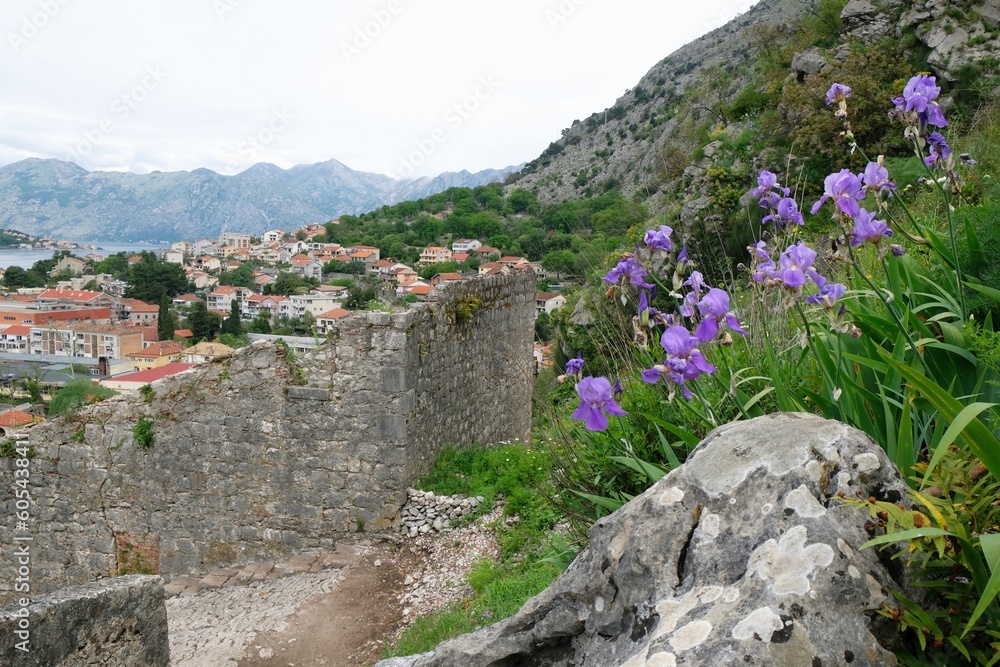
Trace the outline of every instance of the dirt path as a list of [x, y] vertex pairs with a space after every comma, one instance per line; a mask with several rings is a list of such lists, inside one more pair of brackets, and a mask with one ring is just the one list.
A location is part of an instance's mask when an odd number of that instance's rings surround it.
[[287, 620], [287, 629], [259, 634], [245, 652], [250, 656], [238, 662], [239, 667], [307, 667], [323, 665], [334, 667], [371, 667], [384, 652], [384, 641], [396, 631], [403, 619], [402, 608], [399, 599], [403, 591], [405, 578], [417, 567], [419, 558], [408, 549], [399, 549], [392, 542], [383, 541], [371, 545], [358, 564], [352, 566], [334, 591], [312, 599]]
[[409, 539], [397, 534], [385, 536], [358, 536], [339, 545], [333, 554], [294, 556], [288, 563], [249, 568], [256, 573], [252, 580], [234, 575], [222, 576], [206, 589], [175, 584], [172, 590], [180, 593], [167, 600], [172, 664], [176, 667], [369, 667], [379, 660], [387, 645], [414, 619], [464, 599], [472, 593], [464, 578], [480, 559], [496, 560], [500, 552], [493, 529], [486, 526], [500, 517], [499, 507], [475, 524]]

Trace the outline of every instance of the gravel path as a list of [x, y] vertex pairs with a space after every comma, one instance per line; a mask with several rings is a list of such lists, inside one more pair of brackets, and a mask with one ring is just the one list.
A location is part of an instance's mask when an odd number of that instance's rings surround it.
[[213, 667], [338, 665], [372, 665], [383, 652], [385, 643], [394, 641], [414, 620], [468, 597], [472, 592], [464, 578], [479, 559], [496, 560], [500, 552], [490, 523], [499, 520], [500, 506], [473, 524], [409, 538], [399, 534], [366, 537], [338, 547], [337, 553], [318, 558], [331, 569], [295, 574], [292, 568], [276, 564], [266, 580], [233, 575], [217, 588], [187, 588], [167, 601], [172, 663], [175, 667]]

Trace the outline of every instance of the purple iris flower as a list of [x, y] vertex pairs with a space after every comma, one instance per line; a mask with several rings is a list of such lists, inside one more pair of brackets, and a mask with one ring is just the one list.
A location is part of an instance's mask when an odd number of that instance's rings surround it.
[[930, 155], [923, 160], [928, 167], [933, 167], [940, 161], [946, 161], [950, 156], [952, 151], [944, 136], [937, 132], [933, 132], [928, 135], [927, 140], [930, 150]]
[[752, 248], [756, 259], [761, 260], [769, 261], [771, 259], [770, 255], [767, 250], [766, 242], [761, 240], [756, 243]]
[[895, 190], [897, 186], [889, 180], [888, 170], [883, 166], [877, 162], [869, 162], [862, 175], [862, 180], [865, 187], [871, 191]]
[[661, 225], [658, 230], [648, 230], [645, 235], [644, 242], [647, 246], [655, 250], [670, 251], [672, 247], [670, 236], [672, 232], [672, 227]]
[[789, 224], [804, 225], [804, 219], [802, 214], [799, 210], [796, 201], [788, 197], [779, 199], [776, 207], [775, 212], [761, 219], [763, 224], [774, 221], [779, 227], [784, 228]]
[[578, 353], [577, 357], [567, 361], [565, 369], [567, 375], [574, 375], [581, 371], [584, 364], [581, 353]]
[[826, 106], [843, 101], [851, 96], [851, 88], [846, 85], [838, 83], [834, 83], [828, 91], [826, 95]]
[[613, 397], [611, 384], [607, 378], [589, 376], [580, 380], [576, 388], [581, 399], [581, 403], [572, 415], [572, 418], [584, 421], [586, 428], [591, 431], [603, 431], [607, 429], [609, 424], [608, 416], [623, 416], [627, 414], [618, 404]]
[[779, 257], [779, 268], [775, 275], [785, 286], [791, 289], [801, 288], [805, 284], [807, 274], [811, 277], [816, 274], [812, 267], [817, 255], [815, 251], [807, 246], [804, 242], [800, 241], [796, 244], [790, 247]]
[[875, 219], [875, 215], [862, 208], [854, 218], [855, 226], [852, 237], [851, 246], [856, 247], [868, 242], [878, 245], [882, 239], [893, 235], [893, 233], [885, 221]]
[[720, 323], [724, 323], [730, 329], [736, 333], [746, 335], [746, 331], [741, 328], [737, 319], [730, 309], [730, 297], [723, 289], [712, 288], [698, 304], [698, 308], [703, 318], [699, 324], [694, 334], [697, 339], [703, 342], [708, 342], [715, 338], [718, 333]]
[[688, 250], [686, 245], [684, 245], [681, 250], [677, 257], [677, 261], [678, 267], [682, 268], [687, 265], [688, 261]]
[[864, 198], [865, 192], [858, 177], [847, 169], [840, 170], [840, 172], [828, 175], [824, 184], [825, 188], [824, 195], [812, 206], [811, 213], [815, 215], [826, 201], [832, 199], [837, 207], [845, 213], [852, 216], [856, 214], [860, 206], [858, 202]]
[[694, 317], [699, 299], [699, 295], [694, 292], [688, 292], [685, 296], [679, 309], [681, 315], [686, 318], [690, 318]]
[[786, 197], [791, 193], [789, 188], [780, 186], [777, 182], [777, 176], [773, 173], [766, 170], [762, 170], [758, 178], [758, 187], [751, 191], [751, 195], [760, 197], [759, 204], [762, 208], [766, 208], [771, 210], [775, 209], [783, 196]]
[[811, 295], [805, 299], [806, 303], [823, 306], [825, 308], [832, 309], [836, 303], [846, 292], [846, 287], [839, 283], [827, 283], [824, 278], [824, 283], [821, 287], [819, 293]]
[[688, 279], [683, 284], [691, 288], [696, 294], [700, 295], [705, 290], [707, 286], [701, 273], [697, 271], [693, 271]]
[[759, 175], [758, 180], [758, 187], [751, 192], [752, 196], [759, 196], [777, 187], [782, 190], [787, 197], [788, 192], [788, 188], [782, 188], [777, 185], [777, 175], [767, 170], [762, 170]]
[[628, 283], [642, 288], [651, 289], [655, 286], [645, 281], [648, 274], [638, 261], [633, 256], [626, 256], [619, 261], [616, 267], [609, 272], [603, 279], [605, 282], [614, 283], [620, 283], [623, 279]]
[[904, 88], [902, 97], [892, 100], [899, 110], [907, 112], [913, 111], [917, 113], [922, 128], [927, 125], [939, 127], [944, 127], [949, 124], [936, 101], [940, 94], [941, 88], [937, 86], [935, 77], [923, 74], [918, 74], [910, 79]]
[[661, 337], [661, 344], [668, 356], [664, 363], [643, 371], [641, 375], [644, 382], [654, 384], [663, 377], [668, 383], [681, 386], [683, 397], [690, 399], [691, 395], [686, 385], [686, 381], [695, 379], [704, 373], [713, 374], [717, 369], [706, 360], [697, 347], [700, 341], [685, 328], [680, 326], [674, 326], [665, 330]]

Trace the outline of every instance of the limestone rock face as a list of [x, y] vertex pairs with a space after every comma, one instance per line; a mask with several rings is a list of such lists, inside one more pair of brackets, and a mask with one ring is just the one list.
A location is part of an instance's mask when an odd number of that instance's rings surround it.
[[829, 62], [813, 49], [803, 52], [795, 53], [790, 66], [791, 70], [796, 73], [806, 75], [813, 75], [821, 72], [829, 67]]
[[806, 414], [779, 414], [727, 425], [712, 432], [685, 464], [617, 512], [594, 525], [588, 546], [556, 581], [509, 620], [444, 643], [431, 653], [381, 664], [385, 667], [422, 667], [512, 665], [596, 667], [667, 667], [677, 665], [768, 665], [773, 667], [897, 665], [891, 650], [894, 628], [882, 625], [875, 609], [892, 604], [891, 589], [898, 587], [875, 551], [858, 549], [868, 538], [865, 512], [842, 503], [837, 494], [899, 500], [907, 490], [899, 474], [876, 444], [858, 430]]
[[889, 16], [867, 0], [850, 0], [845, 6], [841, 14], [841, 19], [848, 32], [867, 43], [874, 41], [888, 34], [891, 28]]

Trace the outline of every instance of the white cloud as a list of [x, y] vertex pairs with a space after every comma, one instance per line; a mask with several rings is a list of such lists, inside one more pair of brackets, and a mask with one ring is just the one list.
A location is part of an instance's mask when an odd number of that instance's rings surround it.
[[[231, 174], [261, 160], [284, 167], [336, 158], [355, 168], [384, 173], [395, 171], [437, 127], [448, 129], [447, 135], [415, 170], [420, 174], [503, 166], [533, 159], [572, 122], [609, 106], [663, 56], [752, 4], [747, 0], [715, 0], [682, 4], [674, 0], [476, 0], [370, 0], [348, 3], [313, 0], [145, 0], [8, 0], [0, 14], [0, 77], [5, 83], [0, 109], [0, 163], [32, 156], [64, 159], [75, 154], [86, 169], [174, 170], [206, 167]], [[457, 123], [447, 121], [450, 110], [470, 97], [485, 76], [502, 83]], [[266, 136], [276, 110], [287, 110], [296, 118], [247, 152], [248, 138]], [[14, 49], [10, 36], [24, 33], [33, 35]], [[25, 32], [25, 22], [44, 24]]]

